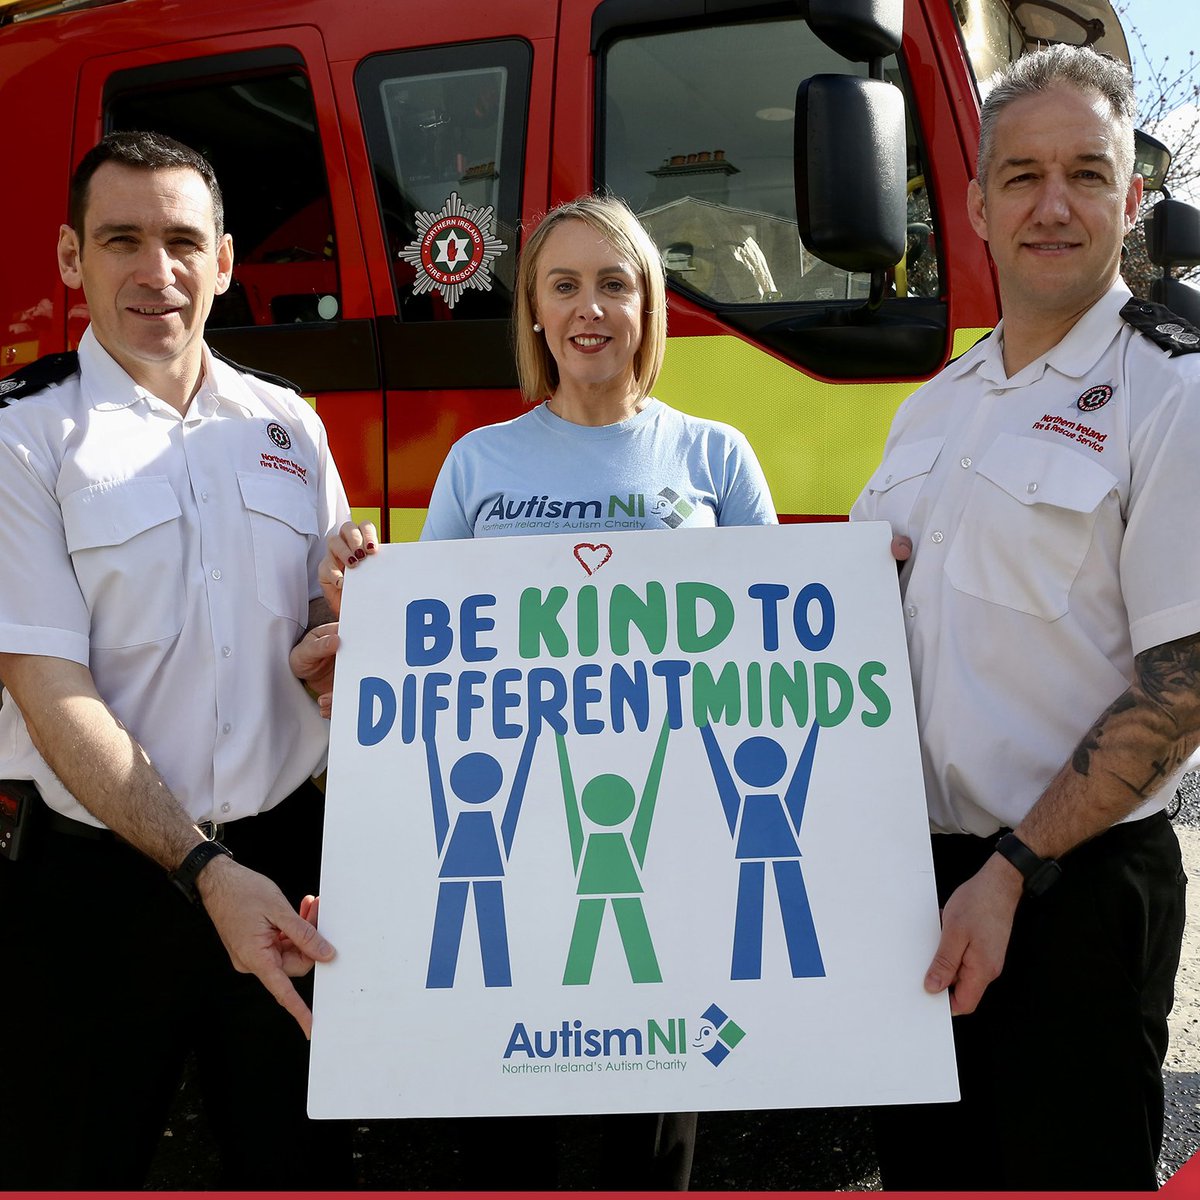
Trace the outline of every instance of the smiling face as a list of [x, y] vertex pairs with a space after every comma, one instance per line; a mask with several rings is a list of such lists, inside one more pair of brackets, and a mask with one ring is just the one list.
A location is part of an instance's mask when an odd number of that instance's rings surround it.
[[1057, 325], [1072, 323], [1108, 290], [1118, 275], [1122, 240], [1134, 223], [1142, 190], [1140, 177], [1121, 178], [1119, 164], [1129, 160], [1117, 140], [1123, 132], [1099, 94], [1061, 85], [1013, 101], [998, 114], [984, 190], [973, 180], [968, 194], [968, 212], [975, 231], [986, 240], [997, 269], [1006, 324], [1011, 318]]
[[553, 229], [540, 249], [536, 273], [534, 315], [543, 328], [546, 345], [559, 371], [558, 397], [564, 400], [605, 395], [621, 400], [638, 395], [634, 369], [635, 357], [641, 344], [645, 302], [640, 275], [635, 264], [583, 220], [566, 220]]
[[198, 382], [204, 326], [215, 295], [228, 289], [232, 268], [232, 244], [228, 235], [217, 237], [211, 194], [200, 175], [189, 169], [143, 170], [107, 162], [98, 168], [90, 183], [83, 231], [62, 226], [59, 242], [59, 270], [67, 287], [83, 288], [89, 307], [91, 326], [100, 343], [134, 380], [175, 404], [170, 383], [184, 381], [188, 395]]

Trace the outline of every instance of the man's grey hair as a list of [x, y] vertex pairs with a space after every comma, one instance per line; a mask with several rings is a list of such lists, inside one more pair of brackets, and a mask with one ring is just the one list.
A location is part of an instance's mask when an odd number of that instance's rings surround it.
[[1025, 54], [988, 81], [989, 89], [982, 106], [980, 139], [976, 175], [980, 186], [985, 188], [992, 157], [996, 122], [1003, 109], [1015, 100], [1061, 86], [1073, 87], [1082, 92], [1096, 93], [1107, 102], [1115, 129], [1118, 158], [1115, 164], [1118, 179], [1124, 183], [1132, 177], [1134, 158], [1134, 128], [1136, 117], [1136, 100], [1131, 73], [1124, 64], [1085, 47], [1054, 45]]

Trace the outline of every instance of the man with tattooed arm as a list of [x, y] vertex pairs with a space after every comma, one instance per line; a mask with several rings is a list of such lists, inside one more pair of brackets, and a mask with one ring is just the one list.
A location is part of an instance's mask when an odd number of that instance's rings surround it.
[[1190, 532], [1200, 498], [1200, 337], [1184, 320], [1132, 297], [1118, 277], [1122, 240], [1135, 221], [1143, 182], [1133, 171], [1133, 92], [1126, 68], [1083, 48], [1057, 46], [1024, 56], [993, 83], [984, 104], [977, 176], [967, 195], [969, 219], [993, 257], [1004, 313], [998, 329], [912, 396], [896, 415], [881, 465], [856, 503], [853, 518], [891, 521], [913, 672], [942, 922], [942, 937], [923, 983], [928, 992], [950, 991], [962, 1096], [958, 1104], [880, 1109], [876, 1123], [884, 1186], [892, 1190], [1153, 1189], [1163, 1121], [1162, 1063], [1182, 933], [1185, 881], [1177, 840], [1164, 812], [1186, 760], [1200, 741], [1200, 542]]

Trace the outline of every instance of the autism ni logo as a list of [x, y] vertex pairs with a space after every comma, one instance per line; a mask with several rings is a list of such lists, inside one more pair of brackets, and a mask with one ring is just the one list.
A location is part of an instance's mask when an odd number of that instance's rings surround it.
[[664, 487], [652, 501], [652, 512], [673, 530], [683, 524], [694, 510], [694, 506], [669, 487]]
[[686, 1020], [680, 1016], [625, 1026], [585, 1028], [583, 1020], [566, 1018], [557, 1028], [536, 1028], [519, 1021], [514, 1025], [502, 1055], [502, 1070], [507, 1074], [567, 1072], [686, 1070], [689, 1047], [700, 1052], [714, 1067], [719, 1065], [746, 1035], [715, 1003], [702, 1014], [700, 1034], [689, 1040]]
[[698, 1048], [714, 1067], [718, 1067], [745, 1036], [745, 1031], [734, 1022], [714, 1003], [702, 1014], [700, 1030], [693, 1044]]

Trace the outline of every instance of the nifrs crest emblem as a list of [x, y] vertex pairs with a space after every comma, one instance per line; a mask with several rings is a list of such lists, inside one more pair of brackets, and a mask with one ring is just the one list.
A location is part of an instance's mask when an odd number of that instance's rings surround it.
[[465, 289], [492, 290], [492, 261], [509, 247], [494, 236], [495, 213], [491, 206], [479, 208], [465, 204], [456, 192], [452, 192], [441, 210], [436, 213], [416, 212], [417, 237], [398, 256], [419, 271], [414, 286], [414, 296], [433, 290], [439, 291], [449, 308], [453, 309]]
[[287, 450], [291, 448], [292, 444], [291, 438], [286, 428], [276, 421], [270, 421], [265, 429], [269, 439], [276, 447], [282, 450]]
[[1112, 397], [1114, 389], [1109, 384], [1091, 386], [1083, 392], [1076, 401], [1076, 405], [1079, 410], [1085, 412], [1092, 412], [1104, 406]]

